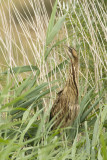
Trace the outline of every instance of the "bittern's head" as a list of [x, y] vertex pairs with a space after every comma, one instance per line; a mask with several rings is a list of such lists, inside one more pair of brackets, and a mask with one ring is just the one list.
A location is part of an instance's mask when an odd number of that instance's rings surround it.
[[78, 62], [78, 56], [76, 50], [74, 48], [66, 46], [68, 48], [69, 52], [70, 53], [67, 52], [68, 55], [72, 64], [74, 64], [74, 67]]

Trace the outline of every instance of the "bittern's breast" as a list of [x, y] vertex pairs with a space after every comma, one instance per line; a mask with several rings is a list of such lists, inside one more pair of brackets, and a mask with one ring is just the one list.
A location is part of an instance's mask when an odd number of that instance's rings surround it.
[[66, 101], [69, 101], [69, 103], [74, 104], [78, 104], [78, 92], [76, 87], [70, 86], [67, 85], [64, 89], [63, 92], [63, 96], [65, 97]]

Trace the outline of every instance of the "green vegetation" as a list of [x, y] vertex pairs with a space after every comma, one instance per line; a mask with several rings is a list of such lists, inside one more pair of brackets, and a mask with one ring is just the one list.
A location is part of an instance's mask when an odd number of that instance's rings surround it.
[[[1, 1], [0, 4], [0, 72], [0, 160], [53, 160], [96, 160], [107, 160], [107, 80], [107, 65], [106, 42], [106, 2], [101, 0], [97, 0], [94, 2], [93, 0], [79, 1], [55, 1], [51, 16], [49, 19], [43, 0], [37, 2], [29, 0], [20, 2], [19, 3], [14, 0], [11, 1]], [[51, 130], [54, 119], [49, 122], [49, 116], [52, 105], [55, 98], [55, 94], [62, 88], [67, 78], [67, 72], [69, 64], [69, 60], [67, 56], [67, 51], [64, 46], [65, 44], [74, 47], [78, 53], [80, 62], [79, 77], [79, 95], [80, 111], [78, 116], [73, 125], [62, 130], [60, 128], [54, 131]]]

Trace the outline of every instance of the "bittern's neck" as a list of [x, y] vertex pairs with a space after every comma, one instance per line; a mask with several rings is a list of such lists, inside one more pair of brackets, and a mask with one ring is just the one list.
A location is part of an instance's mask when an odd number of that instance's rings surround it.
[[74, 68], [71, 70], [74, 70], [72, 73], [76, 83], [76, 84], [78, 88], [78, 71], [79, 73], [78, 67], [78, 63], [75, 63], [75, 66], [74, 64], [72, 68]]
[[67, 82], [70, 87], [71, 85], [71, 89], [73, 86], [73, 89], [75, 89], [78, 95], [78, 63], [76, 63], [74, 64], [76, 65], [72, 64], [71, 63], [72, 67], [70, 67], [69, 73], [69, 77]]

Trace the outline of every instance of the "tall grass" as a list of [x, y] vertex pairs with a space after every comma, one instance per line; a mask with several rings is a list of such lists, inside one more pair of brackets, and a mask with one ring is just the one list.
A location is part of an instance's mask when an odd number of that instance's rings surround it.
[[[1, 72], [0, 77], [0, 155], [1, 160], [14, 159], [20, 160], [29, 159], [38, 159], [42, 160], [55, 159], [62, 160], [73, 159], [71, 160], [79, 159], [84, 160], [90, 159], [107, 160], [107, 103], [106, 101], [107, 79], [106, 71], [107, 73], [106, 34], [106, 5], [104, 1], [88, 1], [90, 0], [82, 1], [56, 1], [53, 6], [51, 18], [46, 10], [46, 6], [42, 0], [38, 1], [33, 1], [29, 0], [16, 2], [18, 1], [0, 1], [0, 68]], [[48, 122], [51, 107], [56, 94], [63, 86], [67, 78], [69, 62], [64, 45], [73, 46], [78, 52], [80, 64], [79, 71], [79, 94], [80, 112], [73, 125], [62, 130], [51, 131], [54, 120]], [[54, 3], [50, 2], [50, 6]]]

